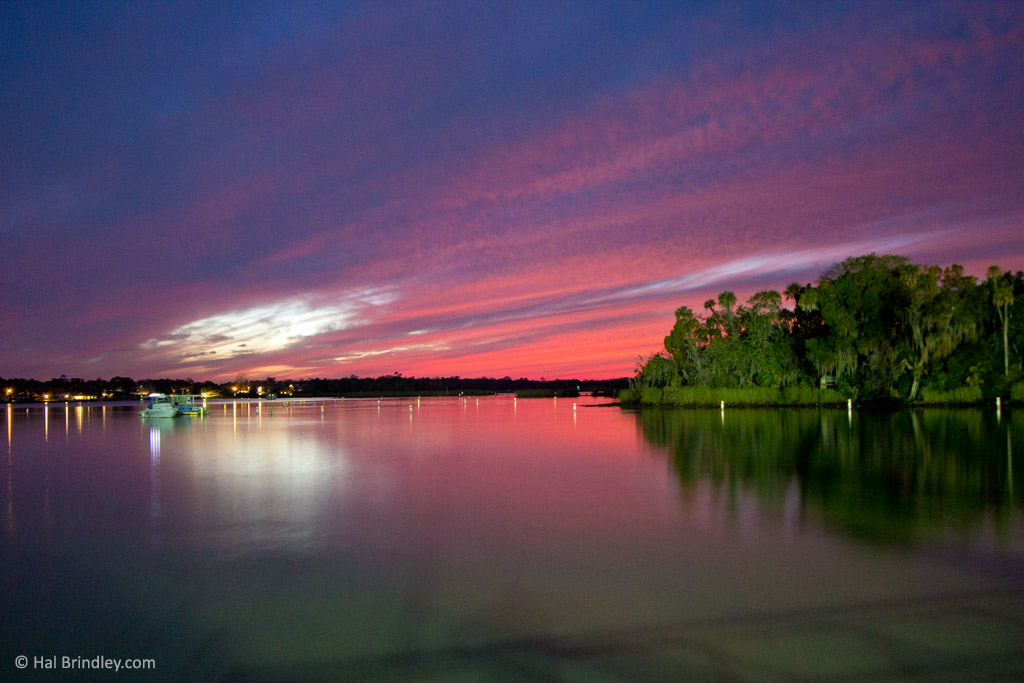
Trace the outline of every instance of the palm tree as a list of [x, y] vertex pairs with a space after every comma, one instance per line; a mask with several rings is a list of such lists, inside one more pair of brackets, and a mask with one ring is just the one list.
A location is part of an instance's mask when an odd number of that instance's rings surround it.
[[730, 291], [723, 291], [718, 296], [718, 304], [723, 309], [722, 316], [726, 335], [732, 337], [737, 336], [739, 331], [737, 317], [734, 310], [737, 300], [736, 295]]
[[1014, 296], [1012, 286], [1006, 280], [1003, 273], [999, 267], [992, 265], [987, 272], [987, 277], [992, 289], [993, 302], [1003, 328], [1004, 364], [1004, 375], [1009, 377], [1009, 365], [1008, 334], [1010, 318], [1010, 307], [1014, 302]]
[[783, 293], [786, 300], [792, 300], [795, 304], [800, 293], [803, 288], [798, 282], [793, 282], [785, 288]]

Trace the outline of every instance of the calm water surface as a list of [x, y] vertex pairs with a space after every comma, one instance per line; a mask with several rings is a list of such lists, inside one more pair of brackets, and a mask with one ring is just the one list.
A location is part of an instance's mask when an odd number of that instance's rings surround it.
[[[351, 400], [300, 403], [211, 403], [209, 418], [141, 421], [136, 406], [6, 406], [6, 474], [0, 492], [0, 680], [291, 681], [376, 680], [554, 681], [1023, 680], [1024, 663], [1024, 414], [978, 410], [883, 413], [837, 410], [620, 411], [589, 400], [517, 400], [504, 396], [475, 399]], [[34, 657], [153, 658], [155, 670], [127, 672], [39, 669]], [[27, 670], [14, 666], [17, 655], [30, 657]]]

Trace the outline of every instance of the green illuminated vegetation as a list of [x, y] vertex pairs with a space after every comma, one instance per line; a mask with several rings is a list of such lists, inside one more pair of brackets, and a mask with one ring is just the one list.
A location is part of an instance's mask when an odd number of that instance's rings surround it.
[[683, 306], [675, 312], [675, 324], [664, 340], [664, 350], [638, 362], [634, 379], [620, 397], [626, 403], [704, 406], [726, 403], [744, 405], [809, 405], [859, 401], [897, 401], [930, 404], [973, 403], [997, 396], [1018, 401], [1024, 399], [1020, 358], [1024, 345], [1024, 273], [1010, 274], [993, 265], [984, 281], [965, 274], [961, 266], [920, 266], [901, 256], [872, 254], [846, 259], [822, 275], [817, 285], [792, 283], [782, 294], [774, 290], [759, 291], [742, 304], [729, 290], [705, 302], [701, 314]]

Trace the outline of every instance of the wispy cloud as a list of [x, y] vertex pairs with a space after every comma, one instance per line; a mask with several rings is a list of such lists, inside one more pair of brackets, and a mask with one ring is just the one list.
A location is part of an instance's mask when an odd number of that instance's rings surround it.
[[450, 344], [444, 341], [422, 344], [409, 344], [366, 350], [351, 351], [343, 355], [334, 357], [331, 360], [338, 363], [345, 364], [373, 357], [399, 354], [411, 352], [429, 352], [449, 350]]
[[605, 298], [609, 300], [634, 299], [638, 297], [657, 294], [678, 294], [725, 284], [734, 284], [749, 278], [771, 276], [780, 279], [793, 272], [805, 273], [812, 269], [818, 269], [851, 256], [869, 253], [885, 253], [940, 238], [947, 234], [944, 230], [918, 234], [905, 234], [866, 241], [851, 242], [815, 248], [781, 252], [768, 252], [729, 261], [673, 278], [645, 283], [608, 294]]

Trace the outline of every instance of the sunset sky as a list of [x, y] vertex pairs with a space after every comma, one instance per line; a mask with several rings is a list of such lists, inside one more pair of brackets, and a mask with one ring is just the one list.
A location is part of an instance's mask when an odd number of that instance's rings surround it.
[[757, 290], [813, 280], [834, 261], [870, 252], [903, 254], [921, 263], [960, 263], [977, 276], [990, 264], [1024, 270], [1024, 2], [649, 3], [543, 2], [344, 3], [342, 2], [3, 3], [0, 17], [0, 377], [188, 377], [226, 381], [236, 376], [291, 378], [382, 375], [606, 378], [630, 375], [637, 355], [657, 351], [679, 305], [695, 306], [726, 288], [743, 298]]

